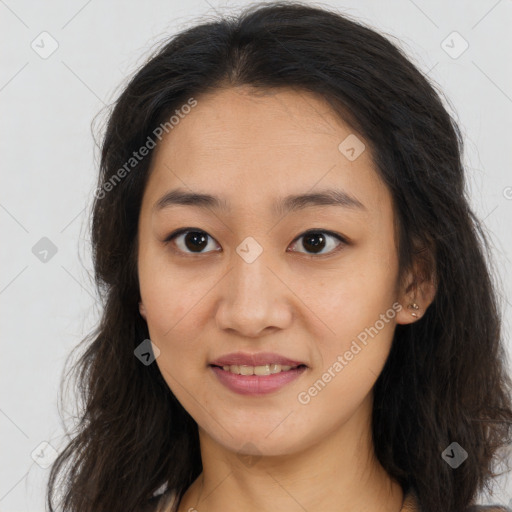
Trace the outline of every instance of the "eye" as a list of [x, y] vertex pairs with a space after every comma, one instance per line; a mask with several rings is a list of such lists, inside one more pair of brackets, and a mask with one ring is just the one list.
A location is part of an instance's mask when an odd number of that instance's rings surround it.
[[[181, 252], [187, 253], [189, 250], [192, 253], [201, 254], [204, 248], [208, 248], [208, 238], [213, 239], [205, 232], [195, 228], [182, 228], [170, 234], [164, 241], [165, 244], [176, 239], [175, 244]], [[182, 239], [182, 235], [185, 235]]]
[[[349, 243], [346, 239], [339, 234], [323, 230], [309, 230], [298, 237], [293, 241], [291, 247], [295, 247], [300, 239], [303, 239], [302, 247], [309, 251], [309, 255], [313, 257], [317, 255], [322, 256], [336, 252]], [[202, 254], [209, 251], [205, 250], [211, 245], [211, 249], [215, 250], [215, 244], [208, 244], [208, 239], [213, 240], [206, 232], [196, 228], [182, 228], [171, 233], [163, 242], [166, 243], [173, 241], [178, 248], [179, 252], [187, 254]]]
[[[298, 240], [303, 239], [302, 246], [308, 251], [312, 252], [311, 256], [319, 255], [322, 256], [336, 252], [341, 249], [343, 245], [348, 244], [347, 240], [340, 235], [329, 231], [311, 230], [297, 237], [292, 244], [294, 247], [298, 242]], [[322, 253], [322, 252], [325, 248], [329, 249]], [[336, 245], [336, 239], [339, 243]]]

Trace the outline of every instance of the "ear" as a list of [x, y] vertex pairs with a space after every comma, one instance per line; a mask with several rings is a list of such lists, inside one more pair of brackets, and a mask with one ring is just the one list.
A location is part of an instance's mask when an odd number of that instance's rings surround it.
[[434, 299], [437, 289], [437, 280], [435, 274], [435, 266], [433, 258], [433, 252], [425, 247], [415, 251], [415, 258], [411, 268], [403, 280], [400, 288], [398, 301], [402, 305], [402, 309], [397, 313], [396, 318], [397, 324], [409, 324], [417, 321], [421, 319]]
[[141, 316], [146, 320], [146, 311], [144, 306], [141, 300], [139, 303], [139, 311]]

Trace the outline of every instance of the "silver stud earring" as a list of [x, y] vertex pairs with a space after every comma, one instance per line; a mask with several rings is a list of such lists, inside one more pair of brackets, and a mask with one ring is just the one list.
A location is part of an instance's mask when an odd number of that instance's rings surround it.
[[411, 309], [416, 310], [411, 312], [411, 316], [418, 318], [418, 314], [415, 311], [417, 310], [419, 309], [419, 305], [414, 302], [414, 303], [408, 305], [408, 308]]

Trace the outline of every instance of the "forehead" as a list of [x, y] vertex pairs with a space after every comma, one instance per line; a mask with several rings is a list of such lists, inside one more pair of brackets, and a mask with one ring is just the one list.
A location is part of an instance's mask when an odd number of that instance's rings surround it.
[[[343, 121], [338, 118], [327, 103], [320, 97], [304, 91], [300, 92], [288, 89], [268, 91], [261, 91], [246, 87], [238, 87], [218, 90], [199, 97], [196, 105], [164, 138], [157, 151], [171, 150], [181, 157], [203, 156], [231, 153], [257, 154], [260, 158], [271, 157], [278, 152], [285, 153], [289, 158], [291, 149], [296, 155], [306, 155], [319, 150], [337, 148], [340, 137], [344, 138], [354, 131]], [[193, 155], [183, 155], [189, 151], [194, 151]]]
[[[389, 201], [388, 193], [376, 172], [368, 143], [346, 123], [336, 115], [323, 98], [304, 91], [284, 90], [261, 91], [246, 87], [219, 90], [196, 98], [198, 104], [166, 134], [155, 150], [152, 161], [151, 172], [145, 195], [149, 195], [154, 203], [168, 189], [179, 187], [194, 190], [206, 190], [215, 195], [233, 195], [233, 199], [239, 198], [245, 204], [259, 201], [268, 196], [272, 198], [330, 187], [348, 191], [362, 202], [366, 201], [373, 205]], [[347, 145], [356, 147], [356, 158], [346, 153]]]

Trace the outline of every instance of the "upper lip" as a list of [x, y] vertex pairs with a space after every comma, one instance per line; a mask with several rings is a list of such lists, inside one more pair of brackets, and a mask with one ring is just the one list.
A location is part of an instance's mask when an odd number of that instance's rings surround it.
[[268, 352], [264, 352], [251, 354], [249, 353], [238, 352], [224, 355], [210, 363], [210, 365], [221, 366], [239, 365], [254, 366], [262, 366], [268, 364], [278, 364], [288, 366], [294, 366], [307, 365], [300, 361], [293, 360], [278, 354]]

